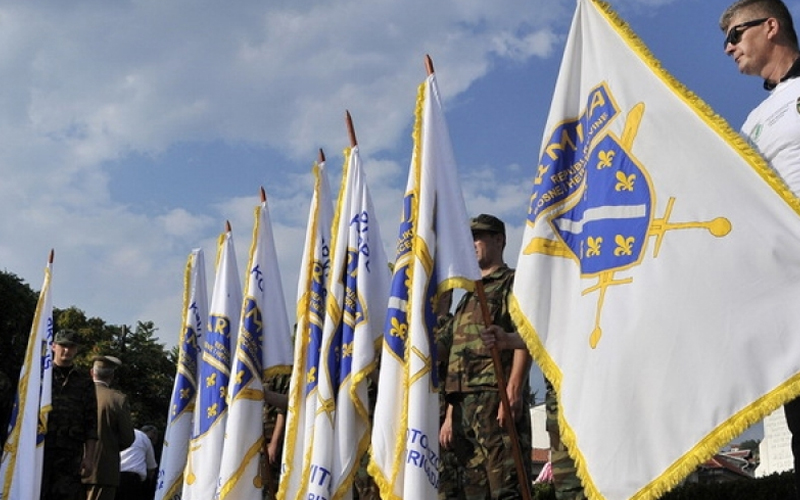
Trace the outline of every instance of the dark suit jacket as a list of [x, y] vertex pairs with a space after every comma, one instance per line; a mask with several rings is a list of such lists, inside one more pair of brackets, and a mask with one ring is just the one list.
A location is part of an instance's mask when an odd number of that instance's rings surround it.
[[132, 423], [129, 406], [125, 394], [110, 388], [103, 383], [95, 382], [98, 414], [98, 440], [94, 461], [94, 472], [90, 477], [82, 479], [85, 484], [94, 484], [114, 486], [119, 485], [120, 461], [120, 451], [130, 446], [134, 440], [134, 427]]

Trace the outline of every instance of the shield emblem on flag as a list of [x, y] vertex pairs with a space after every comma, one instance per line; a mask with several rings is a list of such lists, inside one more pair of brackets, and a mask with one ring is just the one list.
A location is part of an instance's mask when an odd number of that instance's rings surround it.
[[582, 276], [588, 276], [607, 271], [618, 270], [638, 264], [643, 255], [652, 213], [652, 197], [650, 185], [645, 172], [612, 135], [607, 135], [599, 140], [589, 152], [587, 166], [579, 188], [567, 204], [566, 210], [550, 219], [556, 235], [566, 246], [580, 265]]

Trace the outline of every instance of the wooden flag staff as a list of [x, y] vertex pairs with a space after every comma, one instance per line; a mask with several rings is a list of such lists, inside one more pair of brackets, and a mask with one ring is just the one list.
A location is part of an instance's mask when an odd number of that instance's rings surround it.
[[[504, 424], [509, 435], [511, 443], [520, 486], [523, 500], [531, 500], [530, 488], [530, 484], [521, 453], [519, 438], [517, 433], [513, 415], [511, 411], [510, 403], [506, 389], [506, 382], [502, 364], [497, 346], [493, 345], [491, 349], [495, 374], [503, 408], [505, 417]], [[475, 282], [475, 290], [479, 299], [483, 317], [486, 327], [492, 326], [493, 322], [489, 310], [482, 281], [479, 280]], [[523, 415], [522, 418], [531, 418], [527, 415]]]

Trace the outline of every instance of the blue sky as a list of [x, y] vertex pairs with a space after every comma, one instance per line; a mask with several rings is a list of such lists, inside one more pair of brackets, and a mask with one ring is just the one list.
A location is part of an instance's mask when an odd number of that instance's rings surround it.
[[[161, 340], [171, 346], [178, 339], [184, 263], [192, 248], [203, 247], [209, 267], [214, 263], [215, 242], [227, 219], [231, 222], [240, 266], [246, 264], [252, 229], [252, 212], [262, 185], [268, 195], [287, 302], [293, 310], [299, 261], [312, 185], [311, 166], [320, 147], [326, 151], [333, 189], [338, 190], [343, 148], [349, 144], [343, 115], [350, 110], [387, 250], [393, 247], [411, 151], [410, 133], [416, 89], [425, 76], [424, 54], [433, 57], [469, 213], [491, 212], [507, 220], [509, 231], [508, 263], [516, 262], [532, 175], [566, 36], [575, 7], [575, 0], [464, 0], [431, 2], [423, 0], [264, 1], [244, 0], [229, 4], [183, 0], [117, 2], [36, 0], [3, 2], [0, 13], [0, 183], [0, 264], [39, 290], [49, 249], [56, 249], [52, 296], [57, 307], [74, 306], [117, 325], [154, 320]], [[737, 129], [747, 114], [765, 95], [757, 78], [742, 76], [724, 54], [717, 19], [729, 1], [663, 0], [611, 0], [610, 5], [629, 23], [667, 70]], [[793, 13], [800, 14], [800, 1], [789, 1]]]

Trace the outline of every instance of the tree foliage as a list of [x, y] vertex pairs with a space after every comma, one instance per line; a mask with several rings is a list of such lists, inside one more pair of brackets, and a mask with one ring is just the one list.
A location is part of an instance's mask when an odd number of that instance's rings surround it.
[[38, 294], [13, 273], [0, 271], [0, 334], [0, 357], [3, 361], [0, 371], [0, 443], [5, 442], [6, 423], [9, 419], [20, 371], [25, 353], [38, 298]]

